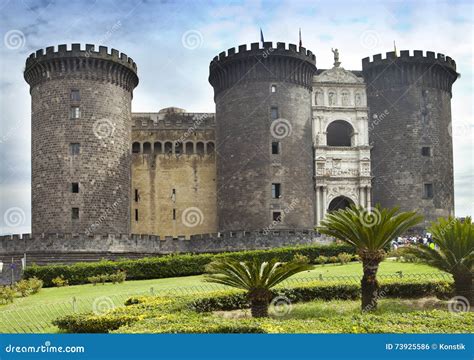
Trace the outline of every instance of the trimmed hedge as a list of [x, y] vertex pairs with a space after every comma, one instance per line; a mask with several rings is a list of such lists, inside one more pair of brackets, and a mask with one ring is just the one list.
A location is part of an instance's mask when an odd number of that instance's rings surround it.
[[[234, 290], [229, 290], [198, 295], [175, 297], [155, 297], [149, 296], [131, 297], [125, 302], [126, 306], [117, 308], [103, 315], [85, 314], [75, 314], [62, 317], [52, 322], [63, 331], [77, 333], [88, 333], [107, 332], [116, 330], [123, 326], [130, 327], [135, 330], [128, 330], [124, 332], [140, 332], [141, 326], [135, 327], [134, 323], [141, 323], [149, 321], [159, 324], [159, 328], [152, 331], [161, 333], [174, 332], [192, 333], [247, 332], [267, 332], [257, 324], [240, 320], [236, 321], [208, 316], [211, 311], [225, 311], [249, 308], [249, 305], [244, 291]], [[284, 288], [275, 288], [274, 295], [286, 296], [292, 303], [305, 302], [316, 300], [354, 300], [360, 296], [360, 284], [333, 282], [315, 282]], [[452, 282], [431, 280], [423, 281], [390, 280], [381, 282], [381, 291], [386, 297], [393, 296], [402, 297], [449, 296], [452, 290]], [[401, 289], [401, 294], [396, 293]]]
[[128, 280], [138, 280], [198, 275], [204, 273], [206, 265], [214, 259], [229, 258], [241, 261], [246, 261], [254, 259], [267, 260], [275, 258], [285, 262], [293, 259], [297, 253], [308, 257], [311, 263], [320, 256], [336, 256], [343, 252], [354, 254], [356, 249], [346, 244], [331, 244], [280, 248], [267, 250], [259, 250], [223, 253], [219, 254], [188, 254], [170, 255], [159, 257], [153, 257], [136, 260], [109, 261], [105, 260], [93, 263], [77, 263], [73, 265], [54, 265], [42, 266], [32, 265], [25, 270], [24, 274], [26, 278], [36, 277], [43, 280], [45, 288], [53, 286], [52, 280], [63, 275], [70, 285], [84, 284], [88, 282], [88, 278], [122, 271], [126, 272]]

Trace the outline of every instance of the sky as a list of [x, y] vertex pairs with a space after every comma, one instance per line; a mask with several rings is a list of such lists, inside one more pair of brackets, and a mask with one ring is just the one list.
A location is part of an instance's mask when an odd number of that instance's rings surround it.
[[342, 66], [347, 69], [361, 70], [361, 58], [393, 50], [394, 40], [398, 50], [428, 50], [445, 54], [455, 59], [460, 77], [453, 86], [452, 115], [454, 158], [455, 209], [457, 216], [473, 215], [474, 210], [474, 169], [473, 28], [474, 8], [470, 1], [259, 1], [168, 1], [132, 0], [122, 1], [104, 0], [100, 1], [0, 0], [0, 184], [0, 234], [30, 232], [31, 205], [30, 106], [29, 88], [22, 76], [26, 57], [38, 49], [61, 44], [87, 43], [112, 47], [132, 57], [137, 64], [140, 83], [135, 90], [132, 108], [133, 112], [156, 112], [165, 107], [175, 106], [194, 112], [214, 112], [213, 92], [208, 82], [209, 61], [217, 54], [232, 47], [259, 41], [261, 27], [266, 41], [298, 44], [298, 29], [301, 28], [303, 45], [317, 55], [317, 68], [330, 68], [333, 61], [332, 47], [339, 49]]

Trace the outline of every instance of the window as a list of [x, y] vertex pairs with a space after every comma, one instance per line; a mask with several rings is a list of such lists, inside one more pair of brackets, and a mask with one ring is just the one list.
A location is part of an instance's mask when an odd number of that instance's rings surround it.
[[272, 183], [272, 197], [273, 199], [277, 199], [281, 198], [281, 184], [277, 183]]
[[164, 150], [165, 148], [165, 153], [168, 154], [172, 154], [173, 150], [173, 144], [170, 142], [166, 142], [165, 145]]
[[431, 147], [422, 147], [421, 150], [421, 155], [423, 156], [430, 157], [431, 155]]
[[181, 154], [182, 152], [182, 142], [176, 142], [175, 145], [175, 154]]
[[280, 152], [280, 143], [278, 142], [272, 142], [272, 154], [279, 154]]
[[75, 182], [74, 182], [72, 183], [71, 184], [71, 192], [74, 193], [79, 193], [79, 183]]
[[80, 101], [80, 91], [78, 90], [71, 90], [71, 98], [69, 98], [73, 101]]
[[76, 220], [79, 219], [79, 208], [75, 207], [73, 207], [72, 210], [71, 216], [72, 220]]
[[79, 106], [72, 106], [70, 109], [70, 118], [73, 119], [79, 119], [80, 117], [80, 110]]
[[152, 153], [151, 152], [151, 144], [150, 142], [147, 142], [143, 143], [143, 153], [148, 154]]
[[272, 214], [272, 220], [276, 222], [281, 222], [282, 218], [282, 216], [281, 211], [273, 211]]
[[215, 149], [215, 147], [214, 142], [208, 142], [206, 145], [206, 150], [207, 154], [213, 154]]
[[276, 85], [271, 85], [271, 93], [276, 93]]
[[132, 153], [140, 153], [140, 149], [141, 147], [139, 142], [134, 142], [132, 145]]
[[173, 209], [173, 215], [172, 213], [173, 219], [174, 220], [176, 220], [176, 209]]
[[134, 194], [134, 198], [135, 202], [138, 202], [139, 200], [139, 194], [138, 189], [135, 189]]
[[433, 198], [433, 184], [431, 183], [425, 183], [424, 185], [423, 198], [429, 199]]
[[279, 117], [278, 107], [271, 107], [271, 119], [274, 120], [278, 119]]
[[194, 144], [192, 142], [188, 142], [185, 144], [185, 148], [186, 154], [193, 154], [194, 152]]
[[346, 121], [342, 120], [338, 120], [331, 122], [327, 128], [326, 132], [327, 146], [343, 146], [350, 147], [352, 144], [352, 138], [354, 131], [352, 125]]
[[154, 153], [159, 154], [163, 153], [162, 152], [162, 146], [161, 142], [155, 142], [154, 145]]
[[70, 155], [79, 155], [80, 153], [80, 144], [78, 143], [70, 143]]
[[139, 220], [139, 218], [138, 209], [135, 209], [135, 221], [138, 222]]
[[200, 142], [199, 141], [196, 145], [196, 150], [197, 154], [202, 155], [204, 155], [204, 143]]

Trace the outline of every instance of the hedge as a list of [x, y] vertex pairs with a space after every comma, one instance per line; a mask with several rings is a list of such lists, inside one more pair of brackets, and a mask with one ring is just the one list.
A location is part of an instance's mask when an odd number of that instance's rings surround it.
[[23, 272], [26, 278], [36, 277], [43, 280], [45, 288], [53, 286], [52, 279], [62, 276], [68, 281], [69, 285], [83, 284], [88, 283], [88, 278], [105, 274], [115, 273], [120, 270], [126, 271], [127, 280], [138, 280], [198, 275], [204, 273], [205, 266], [214, 259], [229, 258], [244, 261], [255, 259], [268, 260], [276, 258], [282, 261], [290, 261], [296, 253], [307, 256], [312, 263], [320, 256], [335, 256], [343, 252], [354, 254], [356, 250], [351, 246], [344, 244], [332, 244], [330, 245], [317, 245], [279, 248], [267, 250], [259, 250], [223, 253], [219, 254], [184, 254], [145, 258], [137, 260], [128, 260], [114, 261], [104, 260], [92, 263], [77, 263], [73, 265], [53, 265], [43, 266], [31, 265]]
[[[132, 297], [127, 300], [124, 307], [117, 308], [103, 315], [85, 314], [75, 314], [62, 317], [52, 322], [63, 331], [77, 333], [84, 332], [88, 333], [107, 332], [119, 329], [125, 326], [125, 332], [140, 332], [141, 327], [136, 328], [134, 324], [150, 321], [155, 324], [159, 323], [159, 328], [149, 331], [162, 333], [171, 332], [195, 333], [216, 332], [268, 332], [254, 323], [247, 321], [216, 318], [208, 315], [211, 311], [227, 311], [248, 308], [248, 303], [244, 291], [234, 290], [223, 291], [190, 296], [174, 297], [154, 297], [150, 296]], [[330, 283], [314, 281], [303, 285], [275, 288], [274, 295], [280, 295], [285, 296], [293, 303], [317, 300], [354, 300], [360, 296], [360, 284], [334, 282]], [[452, 283], [447, 281], [431, 280], [426, 281], [390, 280], [381, 282], [380, 293], [385, 296], [410, 297], [438, 296], [445, 297], [450, 295], [452, 290]], [[403, 289], [400, 295], [396, 292]]]

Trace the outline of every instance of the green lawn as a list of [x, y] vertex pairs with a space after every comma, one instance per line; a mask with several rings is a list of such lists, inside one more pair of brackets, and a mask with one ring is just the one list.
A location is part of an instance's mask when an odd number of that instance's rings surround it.
[[[49, 324], [51, 320], [61, 315], [76, 312], [92, 311], [96, 307], [103, 309], [121, 305], [130, 295], [150, 293], [161, 294], [171, 291], [177, 294], [189, 294], [216, 290], [225, 287], [219, 285], [203, 282], [203, 275], [195, 276], [125, 282], [121, 284], [89, 285], [81, 285], [58, 288], [44, 288], [37, 294], [24, 298], [16, 298], [13, 304], [0, 306], [0, 332], [10, 332], [12, 328], [32, 332], [55, 331]], [[362, 275], [362, 265], [358, 262], [345, 265], [334, 265], [316, 266], [313, 270], [295, 275], [290, 281], [301, 281], [305, 278], [318, 278], [322, 275], [324, 279], [331, 276], [353, 276], [353, 281], [358, 281], [356, 277]], [[397, 275], [396, 271], [401, 271], [405, 274], [440, 274], [441, 272], [426, 265], [410, 263], [402, 263], [391, 261], [386, 261], [381, 264], [379, 272], [380, 276]]]

